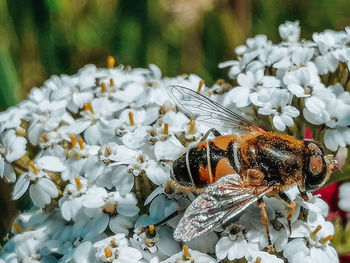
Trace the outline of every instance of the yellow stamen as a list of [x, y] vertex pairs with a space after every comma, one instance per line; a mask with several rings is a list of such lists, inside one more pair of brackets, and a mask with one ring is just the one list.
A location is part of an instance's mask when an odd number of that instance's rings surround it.
[[201, 80], [199, 83], [197, 91], [197, 93], [200, 93], [202, 88], [203, 87], [205, 83], [204, 80]]
[[186, 260], [190, 260], [191, 259], [191, 255], [190, 257], [188, 246], [184, 245], [183, 248], [183, 259]]
[[169, 133], [169, 127], [168, 123], [165, 123], [164, 126], [163, 130], [163, 134], [168, 135]]
[[82, 188], [84, 186], [82, 185], [79, 177], [76, 177], [75, 180], [77, 187], [77, 188], [79, 192]]
[[48, 136], [47, 133], [43, 133], [40, 137], [41, 138], [39, 138], [41, 142], [46, 143], [44, 142], [48, 142], [49, 138], [48, 140]]
[[80, 136], [78, 139], [78, 143], [81, 150], [85, 149], [84, 148], [84, 143], [82, 138]]
[[257, 257], [255, 261], [255, 263], [260, 263], [261, 261], [261, 257]]
[[332, 240], [334, 237], [333, 235], [330, 235], [320, 240], [321, 243], [324, 244], [328, 241]]
[[110, 249], [106, 248], [104, 250], [106, 258], [108, 258], [112, 257], [112, 253]]
[[109, 145], [107, 145], [106, 148], [105, 154], [106, 156], [110, 156], [112, 152], [112, 151]]
[[106, 92], [106, 85], [103, 81], [101, 84], [101, 92], [104, 93]]
[[72, 146], [72, 148], [75, 148], [76, 146], [76, 139], [75, 135], [72, 134], [70, 137]]
[[129, 114], [129, 118], [130, 126], [134, 126], [135, 125], [133, 113], [131, 112], [129, 112], [128, 116]]
[[15, 228], [17, 232], [22, 233], [24, 232], [24, 230], [19, 224], [15, 222], [14, 224], [13, 222], [13, 227]]
[[151, 235], [154, 235], [154, 231], [155, 229], [154, 225], [150, 225], [149, 227], [149, 231]]
[[31, 169], [34, 174], [38, 174], [39, 172], [39, 170], [33, 161], [30, 161], [29, 164], [30, 169]]
[[312, 231], [310, 235], [312, 238], [316, 236], [317, 233], [321, 230], [322, 226], [320, 225], [319, 224], [313, 232]]
[[110, 81], [110, 86], [113, 87], [114, 85], [114, 79], [111, 78]]
[[90, 111], [93, 115], [94, 113], [94, 112], [91, 102], [88, 102], [84, 104], [84, 110], [86, 111]]
[[108, 56], [107, 61], [107, 67], [109, 68], [113, 68], [115, 64], [115, 60], [112, 56]]
[[113, 249], [114, 248], [118, 247], [116, 243], [112, 240], [110, 243], [110, 245]]
[[188, 133], [190, 134], [194, 134], [195, 132], [195, 121], [193, 116], [191, 116], [189, 125], [190, 125]]

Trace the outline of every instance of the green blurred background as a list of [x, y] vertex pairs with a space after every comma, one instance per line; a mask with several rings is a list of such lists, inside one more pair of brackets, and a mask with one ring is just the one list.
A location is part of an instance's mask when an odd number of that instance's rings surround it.
[[[106, 58], [110, 55], [115, 57], [117, 63], [128, 64], [134, 67], [145, 67], [152, 62], [160, 67], [164, 75], [173, 76], [183, 73], [194, 73], [199, 75], [210, 85], [218, 78], [224, 78], [227, 72], [217, 68], [217, 63], [234, 58], [234, 47], [245, 42], [246, 38], [259, 34], [265, 34], [275, 42], [279, 42], [278, 25], [288, 20], [292, 21], [299, 20], [302, 30], [302, 37], [310, 40], [313, 32], [322, 31], [326, 29], [343, 30], [346, 25], [350, 25], [350, 0], [314, 0], [296, 1], [266, 0], [262, 1], [252, 0], [221, 1], [216, 0], [63, 0], [0, 0], [0, 109], [2, 110], [24, 99], [32, 87], [39, 86], [53, 74], [72, 74], [89, 62], [101, 67], [106, 66]], [[0, 182], [0, 237], [4, 232], [5, 226], [9, 226], [17, 206], [9, 202], [11, 187]]]

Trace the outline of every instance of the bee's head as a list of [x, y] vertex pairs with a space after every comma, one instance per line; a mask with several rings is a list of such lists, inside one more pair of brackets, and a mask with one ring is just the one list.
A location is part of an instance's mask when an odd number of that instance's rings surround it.
[[304, 142], [308, 150], [307, 151], [304, 162], [304, 172], [303, 170], [305, 176], [304, 181], [304, 187], [306, 191], [316, 190], [322, 186], [328, 179], [330, 175], [332, 170], [335, 166], [335, 161], [333, 155], [325, 155], [324, 152], [319, 144], [311, 140], [306, 140], [305, 138]]

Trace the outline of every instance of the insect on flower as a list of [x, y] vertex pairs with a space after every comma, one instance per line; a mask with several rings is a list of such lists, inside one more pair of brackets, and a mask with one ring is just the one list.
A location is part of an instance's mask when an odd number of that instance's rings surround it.
[[[167, 92], [181, 111], [190, 116], [194, 116], [196, 120], [212, 127], [231, 128], [241, 133], [222, 136], [215, 128], [209, 130], [197, 146], [190, 149], [174, 161], [172, 172], [173, 185], [182, 191], [191, 191], [199, 194], [186, 210], [173, 234], [176, 240], [188, 241], [200, 235], [216, 228], [227, 222], [256, 201], [260, 209], [269, 244], [269, 250], [273, 252], [268, 226], [268, 219], [263, 199], [263, 195], [280, 197], [290, 209], [287, 216], [289, 227], [291, 229], [290, 221], [296, 208], [296, 204], [283, 192], [292, 185], [297, 185], [302, 195], [306, 198], [306, 192], [318, 189], [326, 182], [335, 166], [333, 155], [325, 155], [321, 145], [310, 139], [299, 140], [291, 136], [266, 131], [234, 112], [198, 93], [182, 86], [173, 85], [167, 88]], [[215, 138], [211, 140], [207, 139], [210, 133], [214, 134]]]

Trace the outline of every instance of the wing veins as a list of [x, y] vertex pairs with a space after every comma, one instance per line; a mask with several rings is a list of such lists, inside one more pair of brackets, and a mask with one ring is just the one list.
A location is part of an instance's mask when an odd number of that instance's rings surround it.
[[[176, 104], [186, 115], [198, 117], [198, 121], [207, 123], [208, 124], [218, 125], [224, 128], [231, 128], [240, 130], [253, 131], [262, 131], [259, 127], [253, 124], [238, 114], [230, 110], [218, 103], [190, 89], [177, 85], [173, 85], [166, 88], [169, 95], [174, 101]], [[211, 121], [202, 118], [204, 117], [208, 118], [212, 118], [215, 120]]]

